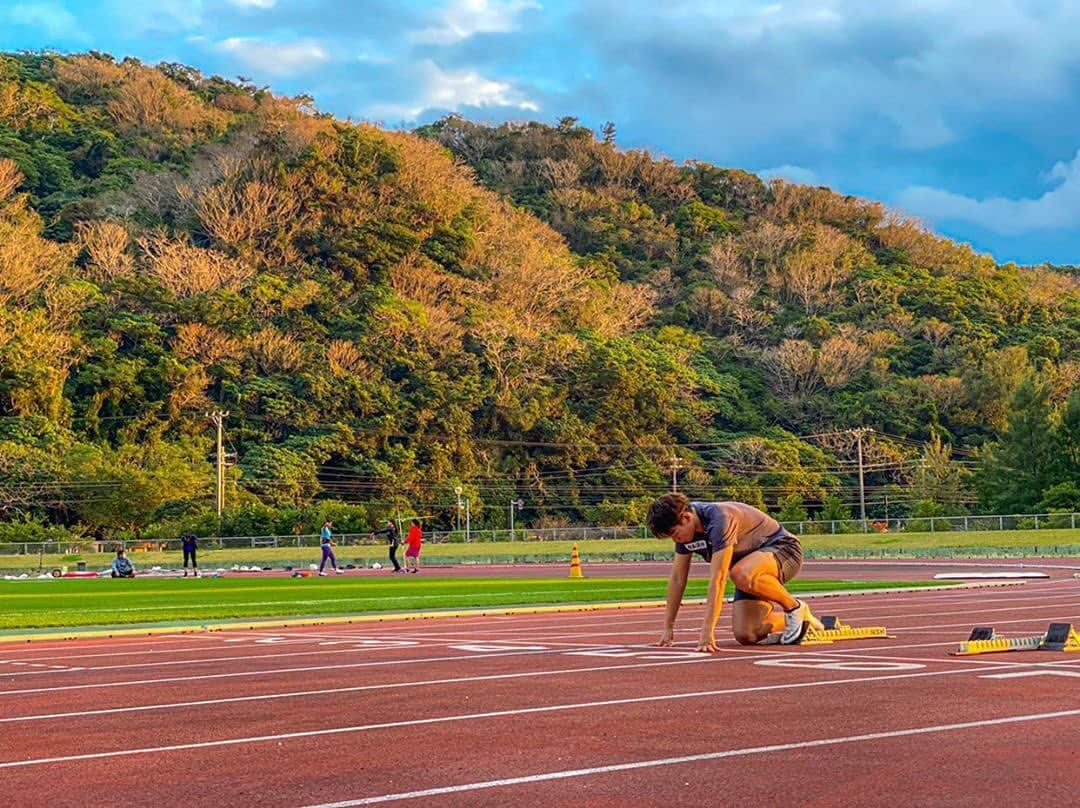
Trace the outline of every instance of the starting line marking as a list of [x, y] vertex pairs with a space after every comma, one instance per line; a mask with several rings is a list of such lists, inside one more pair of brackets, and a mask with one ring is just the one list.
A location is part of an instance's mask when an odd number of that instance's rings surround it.
[[802, 741], [792, 743], [734, 749], [687, 756], [640, 761], [579, 769], [550, 772], [526, 776], [468, 783], [459, 785], [382, 795], [310, 806], [307, 808], [342, 808], [471, 791], [585, 776], [761, 754], [894, 738], [1076, 716], [1080, 715], [1080, 709], [1056, 712], [1022, 715], [951, 724], [935, 725], [906, 729]]
[[1040, 669], [1040, 670], [1017, 671], [1005, 673], [983, 675], [979, 678], [999, 678], [999, 679], [1049, 675], [1080, 678], [1080, 672], [1074, 672], [1059, 670]]

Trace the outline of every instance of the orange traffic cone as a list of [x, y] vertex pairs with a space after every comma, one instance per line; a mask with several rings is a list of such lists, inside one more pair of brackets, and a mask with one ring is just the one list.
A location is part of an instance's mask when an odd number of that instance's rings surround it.
[[571, 564], [569, 578], [583, 578], [579, 554], [577, 545], [575, 544], [572, 549], [571, 560]]

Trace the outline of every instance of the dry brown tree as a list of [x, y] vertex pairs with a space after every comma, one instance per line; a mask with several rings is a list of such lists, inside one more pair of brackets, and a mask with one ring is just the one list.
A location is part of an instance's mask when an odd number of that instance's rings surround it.
[[172, 344], [174, 354], [181, 359], [193, 359], [204, 365], [212, 365], [224, 359], [236, 359], [241, 356], [242, 346], [238, 340], [219, 330], [201, 323], [183, 323], [178, 326]]
[[134, 261], [129, 249], [130, 238], [126, 228], [117, 221], [105, 221], [79, 222], [76, 226], [76, 243], [86, 250], [89, 260], [86, 266], [87, 274], [91, 279], [100, 282], [109, 282], [119, 277], [128, 275], [133, 271]]
[[333, 340], [327, 345], [326, 356], [328, 365], [332, 373], [337, 377], [349, 375], [360, 376], [370, 374], [370, 369], [360, 350], [352, 342], [345, 340]]
[[219, 252], [194, 247], [184, 242], [173, 240], [160, 232], [138, 238], [137, 243], [143, 253], [150, 273], [175, 295], [185, 297], [208, 292], [221, 288], [240, 289], [254, 276], [256, 270], [247, 263], [233, 259]]
[[295, 372], [303, 369], [306, 359], [304, 348], [295, 338], [274, 328], [266, 328], [252, 335], [249, 340], [250, 347], [260, 370], [266, 374]]

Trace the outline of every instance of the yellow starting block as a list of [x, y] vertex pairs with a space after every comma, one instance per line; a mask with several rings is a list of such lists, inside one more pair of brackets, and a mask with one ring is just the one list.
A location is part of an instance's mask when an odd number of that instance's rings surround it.
[[[819, 630], [810, 628], [798, 645], [820, 645], [831, 644], [838, 641], [868, 639], [894, 639], [894, 635], [889, 635], [886, 628], [882, 626], [870, 627], [850, 627], [842, 624], [836, 616], [824, 616], [820, 618], [823, 628]], [[782, 633], [773, 633], [756, 644], [760, 645], [771, 645], [780, 644]]]
[[888, 635], [886, 627], [881, 626], [869, 627], [850, 627], [843, 624], [836, 616], [824, 616], [820, 619], [824, 628], [820, 630], [810, 629], [799, 645], [812, 645], [831, 644], [836, 641], [870, 639], [894, 639], [893, 635]]
[[999, 637], [995, 632], [993, 627], [974, 627], [968, 640], [961, 643], [959, 649], [949, 655], [967, 655], [1013, 651], [1032, 651], [1036, 650], [1073, 652], [1080, 651], [1080, 635], [1070, 623], [1051, 623], [1046, 633], [1022, 637]]

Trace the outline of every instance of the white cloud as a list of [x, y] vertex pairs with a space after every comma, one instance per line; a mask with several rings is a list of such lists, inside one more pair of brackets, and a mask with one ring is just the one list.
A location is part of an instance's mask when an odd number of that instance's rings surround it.
[[319, 42], [309, 39], [286, 43], [269, 42], [250, 38], [234, 37], [219, 42], [217, 48], [234, 56], [245, 65], [268, 75], [287, 76], [300, 74], [327, 61], [330, 56]]
[[101, 7], [98, 11], [100, 18], [108, 19], [123, 36], [139, 38], [149, 33], [166, 36], [198, 28], [203, 25], [203, 10], [204, 0], [157, 0], [151, 3], [133, 3], [128, 0], [102, 0]]
[[901, 193], [900, 202], [905, 208], [932, 221], [964, 221], [981, 226], [999, 234], [1014, 235], [1040, 230], [1066, 229], [1080, 226], [1080, 149], [1071, 162], [1057, 162], [1043, 179], [1057, 186], [1036, 198], [1014, 199], [999, 197], [978, 199], [927, 186], [913, 186]]
[[[570, 63], [600, 65], [596, 75], [609, 74], [608, 89], [613, 105], [639, 110], [643, 116], [664, 117], [665, 108], [678, 110], [684, 122], [719, 128], [715, 140], [729, 154], [753, 152], [764, 142], [794, 144], [793, 164], [811, 150], [838, 151], [855, 137], [904, 150], [930, 150], [961, 141], [981, 127], [1018, 131], [1031, 125], [1032, 111], [1073, 99], [1080, 61], [1074, 33], [1080, 26], [1080, 4], [1055, 1], [982, 0], [975, 14], [968, 3], [939, 0], [894, 0], [888, 4], [835, 0], [785, 0], [778, 2], [667, 0], [662, 3], [592, 0], [581, 24], [582, 47], [566, 51]], [[698, 111], [694, 106], [706, 92], [711, 103]]]
[[420, 65], [421, 87], [411, 103], [375, 105], [370, 111], [374, 118], [388, 118], [414, 119], [423, 111], [429, 109], [457, 110], [463, 107], [511, 107], [535, 113], [541, 108], [508, 82], [485, 78], [475, 70], [445, 71], [429, 60]]
[[47, 36], [57, 38], [76, 37], [82, 39], [86, 36], [80, 29], [74, 16], [64, 8], [52, 2], [41, 2], [37, 3], [19, 3], [9, 9], [6, 16], [11, 23], [39, 29], [45, 32]]
[[765, 169], [755, 172], [765, 180], [777, 177], [795, 183], [809, 185], [817, 185], [821, 183], [818, 176], [813, 170], [800, 166], [787, 164]]
[[248, 8], [269, 9], [274, 7], [276, 3], [276, 0], [228, 0], [232, 5], [243, 8]]
[[525, 10], [541, 8], [535, 0], [454, 0], [440, 13], [438, 25], [410, 33], [409, 38], [414, 42], [426, 44], [447, 45], [459, 42], [479, 33], [504, 33], [516, 30], [518, 15]]

